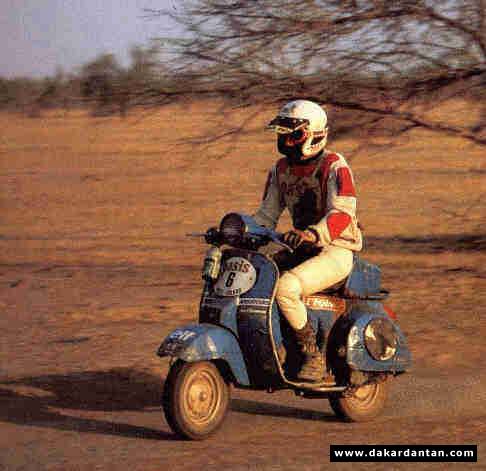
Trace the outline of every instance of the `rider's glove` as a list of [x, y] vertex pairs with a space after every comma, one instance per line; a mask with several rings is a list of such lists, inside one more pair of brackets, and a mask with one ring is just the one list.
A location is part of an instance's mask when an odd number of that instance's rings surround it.
[[308, 229], [303, 231], [295, 229], [285, 233], [283, 236], [283, 242], [289, 246], [293, 249], [297, 248], [304, 243], [306, 244], [313, 245], [318, 242], [318, 238], [316, 233], [312, 230]]

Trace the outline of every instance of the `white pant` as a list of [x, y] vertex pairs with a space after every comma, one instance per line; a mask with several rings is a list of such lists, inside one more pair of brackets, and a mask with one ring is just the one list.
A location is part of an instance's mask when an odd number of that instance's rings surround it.
[[280, 277], [277, 288], [276, 298], [280, 308], [292, 328], [299, 330], [304, 327], [307, 321], [307, 310], [302, 300], [302, 296], [307, 296], [330, 287], [347, 277], [352, 270], [353, 262], [353, 254], [351, 250], [335, 246], [326, 246], [319, 255], [311, 258], [294, 268], [286, 272]]

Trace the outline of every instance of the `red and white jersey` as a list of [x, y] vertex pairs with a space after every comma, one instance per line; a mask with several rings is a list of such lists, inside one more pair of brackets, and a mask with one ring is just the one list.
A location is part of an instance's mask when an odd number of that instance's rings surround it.
[[258, 224], [274, 229], [283, 210], [288, 207], [295, 228], [302, 230], [309, 228], [314, 229], [319, 237], [318, 246], [335, 245], [355, 251], [360, 251], [362, 247], [362, 235], [357, 223], [356, 210], [357, 202], [354, 181], [350, 168], [342, 155], [325, 151], [321, 157], [305, 165], [290, 165], [285, 157], [280, 159], [269, 172], [261, 205], [254, 216]]

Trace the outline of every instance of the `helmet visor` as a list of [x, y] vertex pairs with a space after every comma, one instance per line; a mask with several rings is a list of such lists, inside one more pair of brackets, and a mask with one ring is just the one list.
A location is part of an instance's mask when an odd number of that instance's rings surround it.
[[293, 118], [289, 117], [277, 116], [266, 127], [275, 131], [280, 134], [289, 134], [306, 126], [309, 125], [309, 121], [306, 119]]

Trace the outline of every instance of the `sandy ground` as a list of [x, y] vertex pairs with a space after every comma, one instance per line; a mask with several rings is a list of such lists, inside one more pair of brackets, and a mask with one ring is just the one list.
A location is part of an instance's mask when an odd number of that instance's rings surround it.
[[[173, 327], [196, 320], [201, 283], [199, 273], [205, 246], [184, 236], [187, 232], [203, 230], [231, 210], [253, 211], [258, 204], [268, 168], [275, 159], [272, 136], [260, 130], [273, 110], [257, 114], [248, 122], [248, 131], [212, 141], [206, 137], [242, 124], [255, 110], [246, 108], [230, 115], [212, 114], [218, 105], [183, 104], [142, 116], [120, 119], [87, 119], [83, 113], [54, 113], [37, 120], [0, 115], [0, 359], [0, 469], [276, 469], [430, 469], [443, 469], [445, 464], [329, 464], [329, 444], [401, 443], [406, 444], [479, 444], [479, 466], [483, 466], [486, 437], [484, 346], [486, 303], [486, 247], [484, 195], [486, 176], [483, 150], [459, 140], [415, 132], [394, 146], [373, 147], [353, 157], [352, 164], [358, 184], [361, 216], [368, 240], [364, 257], [382, 266], [385, 286], [392, 291], [390, 303], [409, 339], [415, 362], [412, 373], [396, 380], [386, 413], [371, 424], [344, 424], [335, 419], [326, 400], [303, 400], [288, 392], [272, 394], [233, 390], [231, 409], [222, 431], [206, 443], [177, 441], [165, 422], [160, 406], [160, 396], [168, 364], [154, 355], [161, 340]], [[332, 143], [331, 148], [351, 156], [358, 143], [351, 138]], [[468, 469], [464, 463], [451, 468]]]

